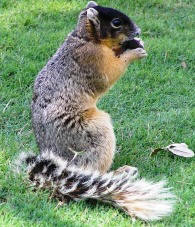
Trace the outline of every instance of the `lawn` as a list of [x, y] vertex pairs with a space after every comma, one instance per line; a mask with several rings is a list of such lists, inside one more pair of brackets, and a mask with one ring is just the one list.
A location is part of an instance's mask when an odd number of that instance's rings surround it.
[[[110, 113], [113, 119], [113, 123], [117, 139], [117, 151], [113, 169], [126, 164], [138, 167], [141, 177], [154, 180], [167, 179], [169, 185], [178, 198], [175, 210], [171, 216], [157, 222], [153, 222], [148, 226], [195, 226], [195, 201], [193, 200], [195, 191], [195, 165], [194, 160], [175, 156], [162, 152], [151, 158], [150, 155], [151, 149], [166, 146], [173, 142], [185, 142], [190, 148], [195, 150], [194, 128], [195, 124], [195, 109], [193, 109], [193, 103], [195, 99], [195, 90], [194, 86], [195, 72], [194, 66], [195, 50], [193, 23], [195, 19], [195, 6], [192, 0], [148, 0], [110, 1], [98, 1], [99, 4], [117, 8], [129, 15], [142, 29], [142, 37], [145, 42], [145, 47], [148, 53], [148, 57], [131, 65], [126, 73], [110, 91], [103, 98], [97, 106]], [[58, 208], [57, 201], [48, 199], [49, 192], [33, 191], [23, 176], [15, 176], [11, 171], [10, 164], [21, 151], [37, 151], [35, 140], [31, 128], [30, 107], [33, 83], [37, 74], [47, 61], [51, 57], [67, 35], [75, 26], [79, 12], [85, 5], [87, 1], [67, 0], [0, 0], [0, 7], [0, 158], [0, 226], [121, 226], [145, 226], [143, 222], [138, 220], [134, 222], [124, 213], [106, 204], [82, 201], [78, 203], [73, 202]]]

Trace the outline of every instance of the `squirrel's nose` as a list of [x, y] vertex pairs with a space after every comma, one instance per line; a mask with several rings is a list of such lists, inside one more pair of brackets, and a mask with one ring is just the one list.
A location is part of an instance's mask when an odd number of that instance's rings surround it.
[[135, 32], [134, 33], [136, 37], [140, 35], [141, 33], [141, 29], [137, 27]]

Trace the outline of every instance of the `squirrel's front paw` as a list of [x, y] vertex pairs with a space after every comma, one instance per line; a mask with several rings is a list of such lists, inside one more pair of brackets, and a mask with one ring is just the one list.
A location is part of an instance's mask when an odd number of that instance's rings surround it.
[[145, 50], [146, 49], [141, 48], [138, 48], [134, 49], [129, 50], [131, 49], [129, 49], [124, 52], [120, 57], [121, 60], [127, 63], [130, 63], [136, 60], [143, 58], [147, 56], [147, 54]]
[[135, 58], [133, 59], [138, 59], [143, 58], [147, 56], [147, 54], [145, 50], [146, 49], [140, 48], [135, 48], [137, 49], [130, 50], [130, 55], [131, 55]]

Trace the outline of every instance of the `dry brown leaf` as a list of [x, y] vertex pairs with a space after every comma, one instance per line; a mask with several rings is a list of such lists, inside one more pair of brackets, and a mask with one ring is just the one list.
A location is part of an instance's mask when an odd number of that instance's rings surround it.
[[188, 148], [188, 146], [184, 143], [174, 143], [176, 144], [171, 144], [167, 146], [168, 147], [154, 149], [151, 154], [151, 156], [157, 154], [157, 152], [164, 150], [162, 151], [168, 151], [178, 156], [189, 158], [190, 157], [194, 157], [194, 152]]
[[164, 148], [157, 148], [153, 150], [152, 151], [150, 154], [150, 156], [156, 155], [159, 151], [164, 151]]
[[174, 143], [176, 144], [172, 144], [166, 147], [166, 149], [173, 153], [173, 154], [184, 157], [194, 157], [194, 152], [188, 148], [188, 146], [184, 143]]

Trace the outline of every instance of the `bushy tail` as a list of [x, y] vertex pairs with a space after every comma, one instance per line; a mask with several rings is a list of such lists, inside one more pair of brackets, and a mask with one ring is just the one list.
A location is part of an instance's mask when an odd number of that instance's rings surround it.
[[157, 183], [149, 182], [143, 179], [135, 179], [135, 177], [129, 173], [125, 172], [121, 173], [111, 172], [102, 175], [98, 172], [82, 169], [75, 166], [69, 165], [66, 161], [59, 157], [54, 156], [51, 152], [46, 152], [36, 157], [32, 155], [24, 157], [23, 154], [22, 160], [26, 162], [28, 166], [29, 179], [37, 186], [41, 188], [50, 188], [53, 192], [52, 194], [62, 200], [67, 200], [67, 198], [75, 200], [79, 200], [91, 198], [111, 203], [113, 205], [121, 208], [132, 217], [137, 217], [143, 220], [156, 220], [168, 215], [171, 213], [174, 200], [174, 196], [169, 191], [169, 189], [164, 187], [165, 183], [161, 181]]

